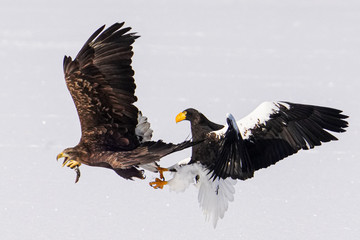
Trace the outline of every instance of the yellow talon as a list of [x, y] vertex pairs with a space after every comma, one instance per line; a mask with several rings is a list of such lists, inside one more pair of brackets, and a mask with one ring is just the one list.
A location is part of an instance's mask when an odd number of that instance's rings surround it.
[[67, 164], [69, 160], [66, 158], [65, 159], [63, 162], [62, 167], [63, 167]]
[[71, 168], [72, 169], [76, 167], [78, 167], [82, 164], [74, 160], [69, 160], [66, 166]]
[[168, 184], [168, 181], [164, 181], [158, 178], [156, 178], [154, 182], [150, 182], [149, 185], [155, 189], [163, 189], [164, 186]]
[[68, 160], [72, 157], [67, 154], [62, 152], [63, 153], [58, 154], [56, 158], [56, 160], [59, 160], [61, 158], [65, 158], [63, 162], [62, 167], [66, 166], [72, 168], [70, 169], [74, 169], [76, 173], [76, 178], [75, 182], [76, 184], [79, 180], [81, 174], [80, 171], [79, 167], [81, 164], [80, 162], [73, 160]]

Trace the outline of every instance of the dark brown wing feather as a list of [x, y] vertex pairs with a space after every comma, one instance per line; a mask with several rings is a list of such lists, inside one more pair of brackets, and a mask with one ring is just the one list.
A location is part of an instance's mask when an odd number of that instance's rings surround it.
[[93, 153], [92, 158], [97, 160], [96, 162], [92, 162], [91, 165], [104, 167], [113, 169], [116, 173], [124, 178], [128, 179], [132, 179], [134, 177], [140, 178], [144, 178], [143, 172], [137, 169], [137, 166], [144, 164], [152, 163], [158, 161], [163, 157], [174, 152], [179, 151], [192, 146], [197, 143], [190, 141], [185, 141], [178, 144], [166, 143], [160, 140], [155, 142], [153, 141], [145, 142], [136, 148], [130, 151], [97, 151]]
[[[131, 151], [125, 151], [119, 152], [112, 154], [111, 159], [105, 160], [114, 168], [128, 168], [132, 166], [136, 166], [138, 165], [151, 163], [159, 160], [163, 157], [175, 152], [180, 151], [192, 146], [197, 143], [190, 141], [185, 141], [181, 143], [177, 144], [170, 143], [166, 143], [161, 140], [157, 141], [151, 141], [143, 143], [135, 149]], [[121, 163], [118, 159], [122, 159]]]
[[81, 125], [82, 137], [82, 142], [90, 142], [94, 141], [100, 147], [110, 148], [109, 150], [131, 149], [139, 144], [135, 135], [135, 129], [137, 122], [138, 110], [133, 104], [137, 99], [134, 94], [136, 86], [133, 79], [134, 72], [131, 66], [131, 58], [133, 54], [131, 46], [137, 37], [134, 33], [128, 33], [131, 28], [121, 28], [125, 23], [116, 23], [105, 30], [103, 25], [88, 40], [84, 45], [74, 60], [69, 57], [64, 57], [64, 70], [66, 83], [77, 109]]

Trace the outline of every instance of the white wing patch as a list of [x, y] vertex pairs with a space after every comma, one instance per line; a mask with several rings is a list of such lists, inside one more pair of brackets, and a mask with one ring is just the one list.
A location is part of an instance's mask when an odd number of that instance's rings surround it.
[[225, 212], [227, 211], [229, 202], [234, 200], [234, 196], [235, 190], [234, 186], [237, 181], [230, 178], [225, 179], [217, 179], [214, 181], [209, 179], [211, 175], [208, 174], [209, 170], [202, 166], [201, 164], [197, 163], [183, 166], [178, 166], [173, 178], [168, 183], [168, 185], [172, 191], [181, 192], [185, 190], [192, 182], [199, 190], [198, 195], [198, 199], [200, 207], [201, 207], [207, 221], [211, 221], [215, 229], [218, 220], [224, 217]]
[[138, 123], [135, 129], [135, 133], [137, 137], [138, 137], [141, 143], [146, 142], [151, 140], [153, 131], [150, 127], [150, 123], [146, 120], [148, 120], [147, 117], [143, 116], [141, 112], [139, 110], [138, 117]]
[[[138, 123], [136, 126], [135, 130], [135, 134], [138, 138], [141, 144], [142, 143], [143, 143], [151, 140], [153, 131], [150, 127], [150, 123], [148, 121], [147, 117], [143, 116], [141, 112], [139, 110], [138, 115]], [[157, 168], [158, 166], [154, 161], [153, 163], [143, 164], [145, 165], [140, 165], [140, 167], [148, 171], [155, 172], [157, 172]]]
[[257, 126], [263, 124], [270, 119], [270, 115], [275, 113], [279, 111], [280, 109], [280, 104], [288, 109], [290, 109], [290, 105], [286, 103], [282, 102], [264, 102], [258, 106], [255, 110], [245, 117], [236, 122], [242, 135], [243, 139], [248, 139], [251, 134], [251, 129], [253, 129]]

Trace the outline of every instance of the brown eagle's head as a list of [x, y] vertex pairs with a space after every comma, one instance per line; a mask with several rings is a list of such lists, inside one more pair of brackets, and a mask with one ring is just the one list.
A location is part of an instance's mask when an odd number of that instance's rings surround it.
[[68, 148], [64, 149], [61, 153], [57, 155], [56, 159], [59, 160], [60, 158], [64, 158], [63, 165], [62, 164], [63, 168], [65, 166], [72, 168], [70, 169], [74, 169], [77, 174], [77, 176], [75, 182], [75, 183], [78, 182], [78, 181], [80, 177], [80, 172], [79, 167], [81, 164], [81, 156], [80, 158], [82, 152], [76, 149], [76, 147], [74, 148]]

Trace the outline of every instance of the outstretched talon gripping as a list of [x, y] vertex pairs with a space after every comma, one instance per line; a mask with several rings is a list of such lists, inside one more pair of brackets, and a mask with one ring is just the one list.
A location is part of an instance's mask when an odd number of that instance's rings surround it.
[[151, 187], [153, 187], [155, 189], [163, 189], [164, 186], [168, 184], [168, 181], [165, 181], [158, 178], [156, 178], [155, 181], [149, 183]]
[[59, 153], [61, 154], [58, 154], [56, 159], [59, 160], [60, 158], [64, 158], [64, 160], [62, 166], [63, 167], [65, 166], [70, 167], [70, 168], [75, 170], [76, 174], [76, 178], [75, 182], [76, 184], [79, 180], [81, 173], [79, 168], [81, 164], [80, 162], [74, 160], [70, 160], [68, 155], [63, 153]]
[[74, 160], [71, 160], [65, 159], [62, 166], [63, 168], [66, 164], [66, 166], [72, 168], [70, 169], [75, 169], [73, 168], [78, 167], [82, 164]]
[[167, 171], [169, 171], [169, 169], [167, 168], [163, 168], [159, 166], [158, 165], [157, 169], [160, 175], [161, 176], [159, 176], [161, 180], [165, 181], [165, 178], [163, 173]]

